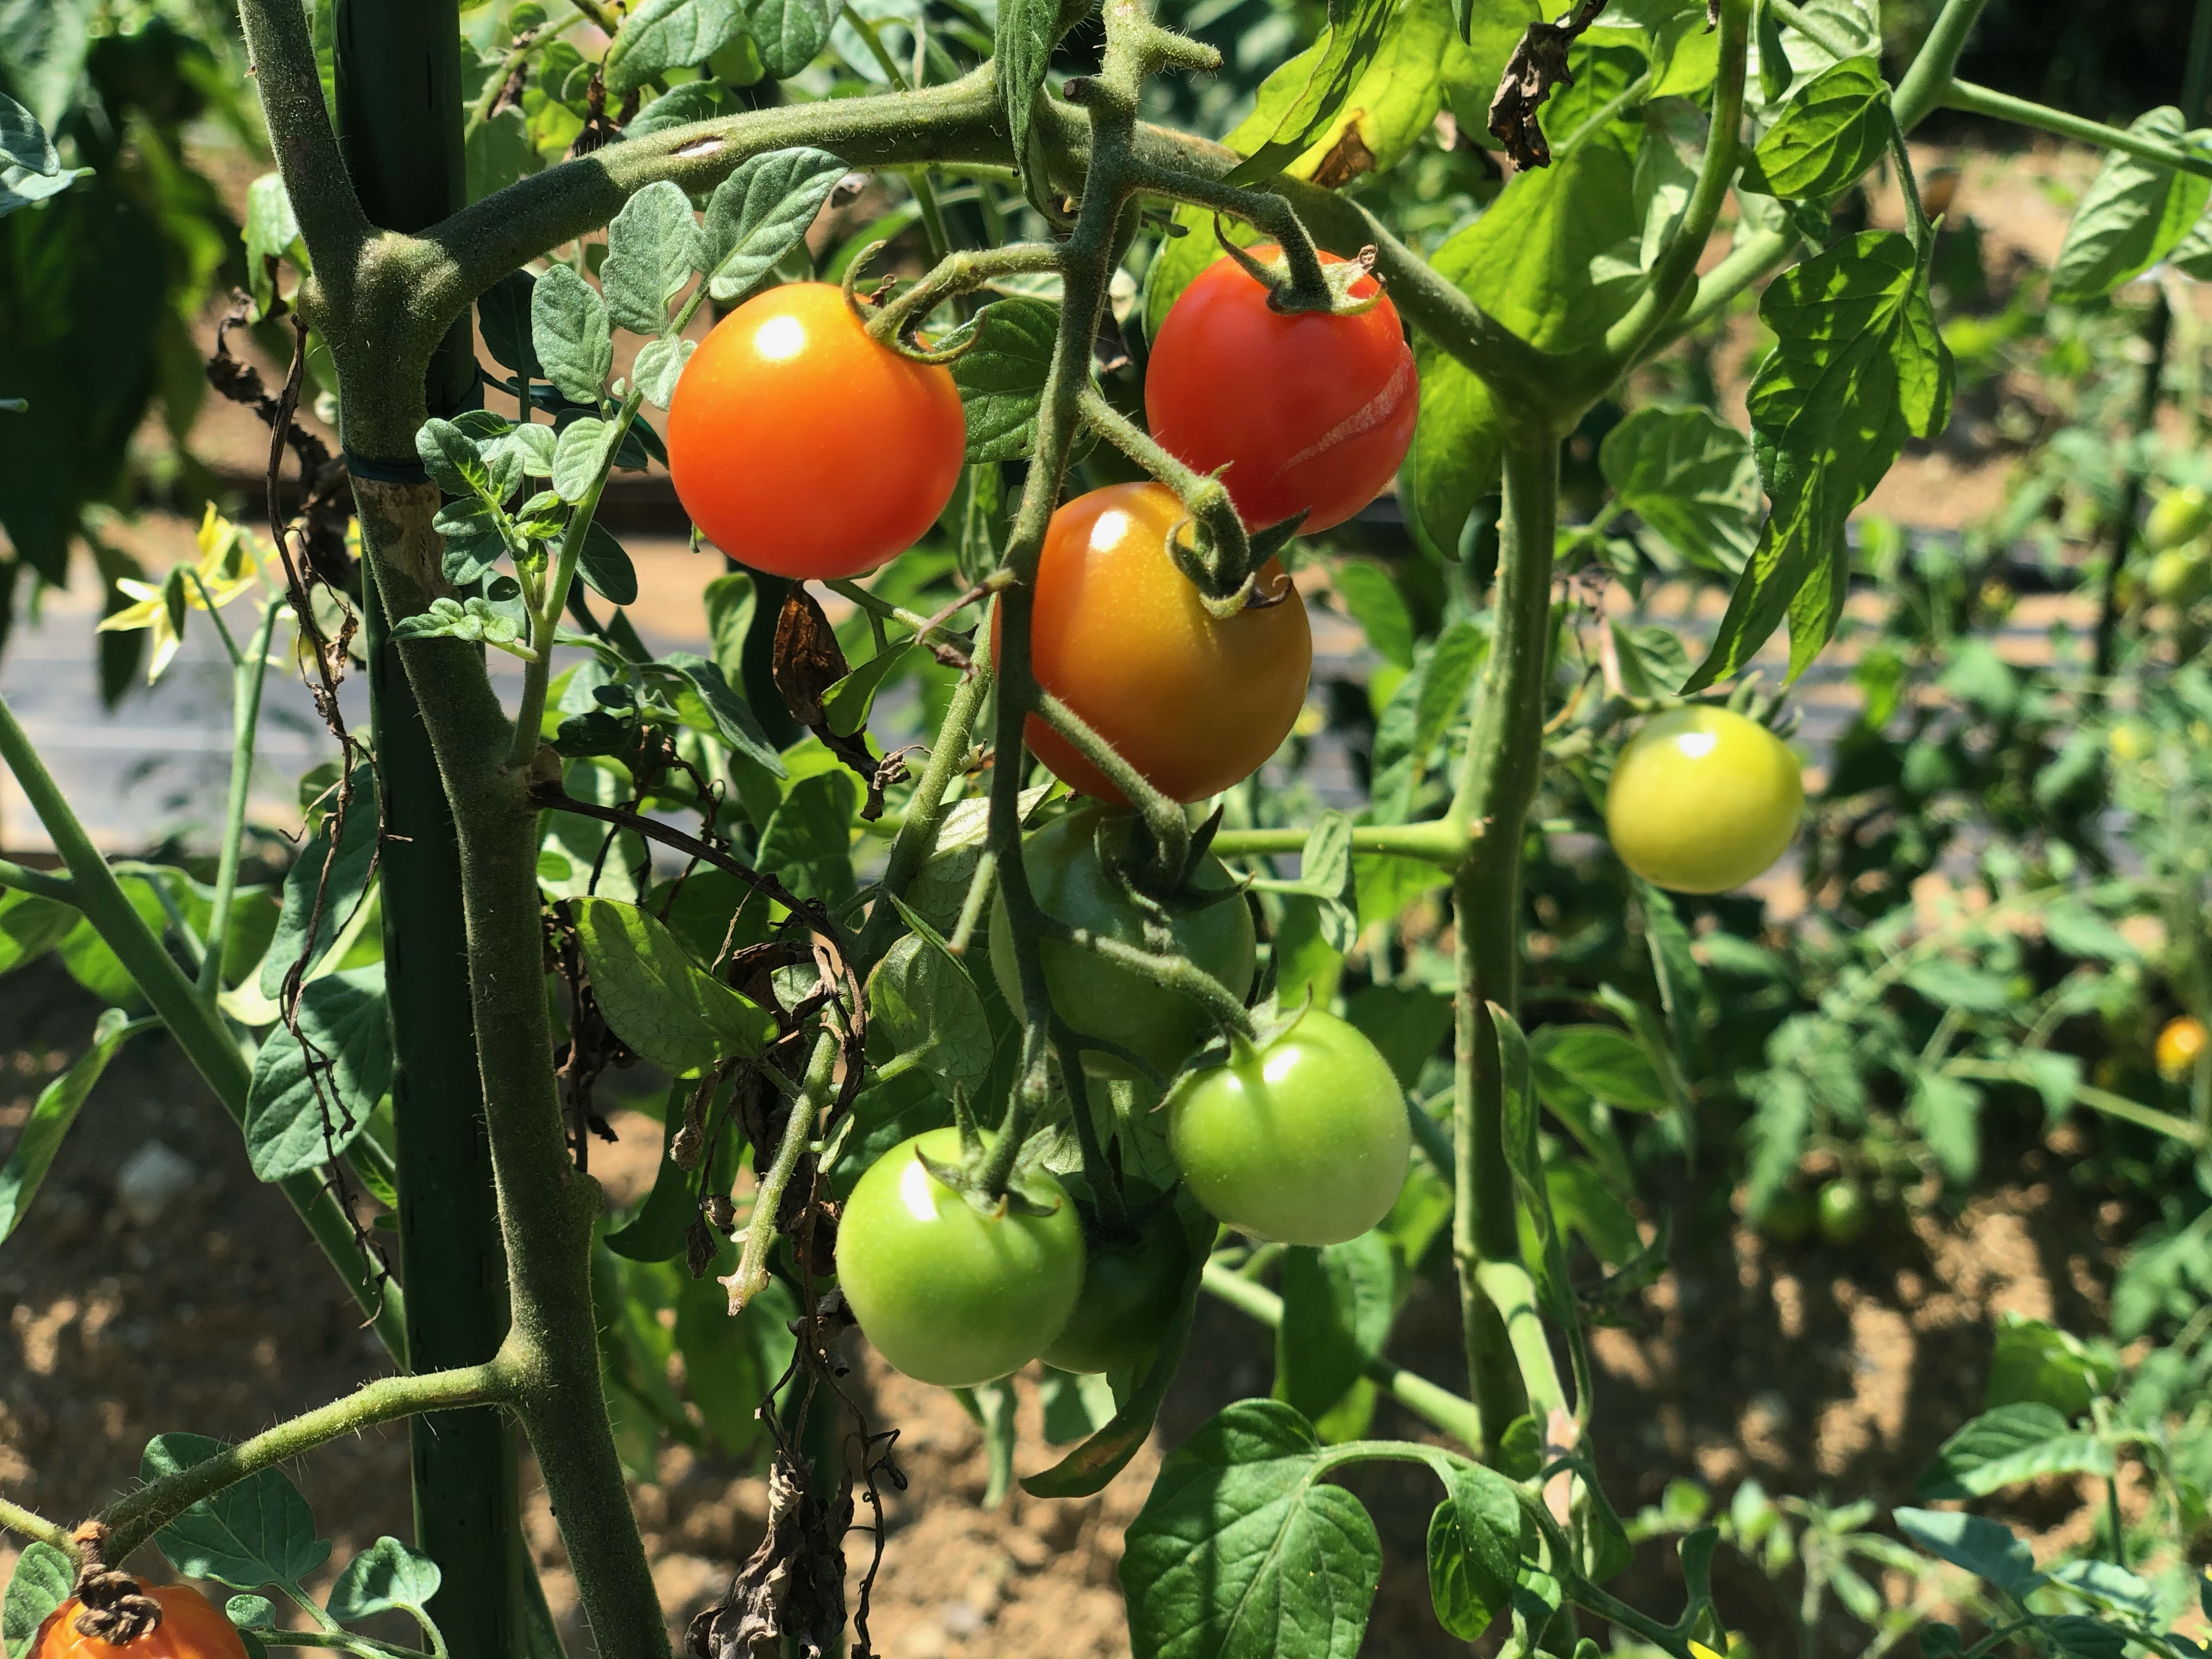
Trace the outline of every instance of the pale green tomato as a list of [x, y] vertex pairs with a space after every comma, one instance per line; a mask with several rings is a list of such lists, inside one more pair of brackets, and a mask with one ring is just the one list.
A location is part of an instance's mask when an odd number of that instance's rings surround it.
[[2172, 606], [2186, 606], [2199, 599], [2212, 585], [2212, 562], [2208, 562], [2200, 548], [2174, 547], [2158, 552], [2148, 563], [2145, 583], [2151, 598], [2157, 603]]
[[[1068, 941], [1047, 939], [1039, 945], [1047, 989], [1054, 1006], [1072, 1028], [1131, 1049], [1170, 1079], [1216, 1028], [1211, 1014], [1188, 996]], [[1085, 809], [1054, 822], [1024, 838], [1023, 864], [1033, 896], [1047, 915], [1090, 932], [1135, 945], [1144, 944], [1144, 917], [1099, 858], [1096, 839], [1103, 826], [1112, 853], [1126, 847], [1128, 819], [1125, 814]], [[1176, 915], [1171, 928], [1176, 950], [1241, 997], [1253, 973], [1255, 943], [1249, 908], [1239, 895]], [[993, 906], [989, 958], [1008, 1004], [1019, 1008], [1021, 994], [1012, 935], [1002, 903]], [[1134, 1077], [1134, 1069], [1100, 1050], [1085, 1050], [1085, 1070], [1102, 1077]], [[1231, 878], [1218, 860], [1205, 859], [1194, 883], [1201, 890], [1230, 889]]]
[[1257, 1238], [1315, 1246], [1344, 1242], [1369, 1230], [1388, 1213], [1405, 1184], [1412, 1135], [1402, 1091], [1385, 1058], [1355, 1026], [1321, 1009], [1312, 1008], [1262, 1049], [1242, 1043], [1228, 1063], [1191, 1073], [1181, 1080], [1166, 1102], [1170, 1150], [1194, 1196], [1216, 1218]]
[[2156, 499], [2146, 518], [2142, 532], [2145, 544], [2154, 553], [2178, 548], [2212, 528], [2212, 501], [2201, 488], [2185, 486], [2165, 491]]
[[1686, 706], [1652, 718], [1623, 746], [1613, 769], [1606, 803], [1607, 828], [1613, 849], [1630, 869], [1662, 889], [1711, 894], [1736, 887], [1768, 870], [1793, 839], [1803, 807], [1803, 793], [1798, 763], [1787, 747], [1765, 727], [1727, 709]]
[[1041, 1216], [1011, 1207], [987, 1214], [938, 1180], [916, 1154], [953, 1166], [961, 1158], [958, 1131], [949, 1127], [926, 1132], [896, 1146], [862, 1175], [840, 1218], [836, 1256], [839, 1282], [865, 1335], [890, 1364], [918, 1380], [951, 1388], [973, 1386], [1006, 1376], [1038, 1356], [1066, 1324], [1083, 1287], [1085, 1243], [1075, 1207], [1054, 1178], [1039, 1172], [1023, 1182], [1030, 1196], [1056, 1206]]

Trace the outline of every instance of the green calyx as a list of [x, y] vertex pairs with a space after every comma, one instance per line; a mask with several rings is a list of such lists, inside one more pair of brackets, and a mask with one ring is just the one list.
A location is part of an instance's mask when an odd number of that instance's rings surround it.
[[1342, 316], [1358, 316], [1374, 308], [1382, 299], [1380, 283], [1366, 296], [1353, 296], [1350, 289], [1372, 275], [1379, 251], [1372, 244], [1363, 246], [1352, 258], [1331, 264], [1321, 262], [1309, 243], [1297, 255], [1279, 252], [1274, 259], [1265, 261], [1224, 234], [1218, 214], [1215, 220], [1216, 236], [1225, 254], [1269, 291], [1269, 309], [1283, 313], [1318, 313]]

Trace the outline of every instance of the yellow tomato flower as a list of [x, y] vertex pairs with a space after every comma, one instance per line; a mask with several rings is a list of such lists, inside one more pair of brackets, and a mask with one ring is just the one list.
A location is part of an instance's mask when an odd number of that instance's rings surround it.
[[260, 585], [263, 557], [252, 532], [219, 516], [210, 502], [196, 538], [201, 555], [195, 563], [173, 565], [159, 586], [129, 578], [118, 579], [117, 587], [137, 602], [100, 622], [98, 631], [153, 630], [154, 648], [148, 672], [148, 684], [156, 681], [180, 648], [188, 611], [218, 608]]

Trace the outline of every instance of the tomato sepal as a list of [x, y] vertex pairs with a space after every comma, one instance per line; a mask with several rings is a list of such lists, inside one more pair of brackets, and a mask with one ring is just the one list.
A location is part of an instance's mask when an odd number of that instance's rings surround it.
[[1378, 280], [1374, 292], [1361, 297], [1350, 293], [1354, 285], [1372, 276], [1378, 250], [1373, 244], [1364, 246], [1350, 260], [1320, 265], [1322, 293], [1302, 291], [1287, 258], [1279, 252], [1274, 260], [1265, 260], [1238, 244], [1228, 234], [1218, 213], [1214, 216], [1216, 238], [1227, 256], [1268, 290], [1268, 308], [1281, 313], [1320, 313], [1348, 317], [1362, 315], [1377, 306], [1383, 298]]
[[1039, 1143], [1033, 1139], [1018, 1149], [1004, 1191], [993, 1193], [985, 1177], [990, 1150], [980, 1136], [963, 1134], [961, 1160], [957, 1164], [936, 1158], [917, 1148], [914, 1156], [939, 1183], [963, 1198], [978, 1213], [995, 1218], [1013, 1214], [1040, 1218], [1057, 1212], [1064, 1201], [1057, 1178], [1043, 1166]]

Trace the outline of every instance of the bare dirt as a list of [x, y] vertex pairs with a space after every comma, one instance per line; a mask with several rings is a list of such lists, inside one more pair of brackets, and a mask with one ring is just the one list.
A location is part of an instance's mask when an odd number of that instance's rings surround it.
[[[2057, 1142], [2019, 1150], [2004, 1179], [1956, 1217], [1899, 1216], [1851, 1251], [1779, 1248], [1735, 1225], [1726, 1196], [1687, 1183], [1668, 1197], [1678, 1224], [1674, 1269], [1643, 1299], [1635, 1328], [1597, 1332], [1599, 1449], [1614, 1501], [1629, 1514], [1680, 1476], [1704, 1483], [1721, 1502], [1746, 1477], [1772, 1492], [1903, 1500], [1936, 1446], [1978, 1407], [1998, 1310], [2054, 1316], [2074, 1329], [2099, 1329], [2126, 1213], [2073, 1187], [2064, 1128]], [[178, 1428], [234, 1439], [379, 1375], [382, 1356], [310, 1250], [278, 1194], [252, 1180], [234, 1129], [171, 1046], [152, 1035], [127, 1046], [96, 1091], [21, 1231], [0, 1248], [0, 1489], [49, 1516], [76, 1519], [130, 1486], [148, 1437]], [[952, 1397], [895, 1376], [862, 1354], [860, 1378], [878, 1421], [898, 1424], [908, 1491], [893, 1499], [872, 1630], [887, 1659], [1072, 1659], [1127, 1651], [1116, 1572], [1122, 1531], [1141, 1503], [1161, 1453], [1231, 1400], [1267, 1391], [1272, 1371], [1267, 1334], [1210, 1301], [1152, 1446], [1100, 1498], [1068, 1505], [1013, 1496], [995, 1511], [980, 1507], [988, 1474], [980, 1431]], [[676, 1449], [635, 1498], [672, 1628], [710, 1601], [762, 1534], [766, 1487], [754, 1473]], [[12, 1145], [39, 1088], [85, 1045], [97, 1005], [49, 962], [0, 980], [0, 1154]], [[1376, 1465], [1352, 1481], [1377, 1520], [1389, 1558], [1366, 1653], [1421, 1656], [1467, 1651], [1435, 1626], [1422, 1574], [1422, 1539], [1434, 1496], [1418, 1471]], [[334, 1565], [380, 1533], [408, 1534], [406, 1437], [396, 1427], [323, 1448], [291, 1468], [337, 1546]], [[1390, 1347], [1394, 1358], [1451, 1386], [1462, 1382], [1455, 1311], [1433, 1261]], [[154, 1220], [132, 1220], [116, 1202], [116, 1170], [153, 1139], [188, 1160], [195, 1178]], [[1784, 1608], [1766, 1581], [1742, 1565], [1721, 1577], [1723, 1613], [1770, 1653], [1783, 1646]], [[573, 1589], [541, 1495], [531, 1520], [551, 1601], [573, 1638], [582, 1636]], [[1668, 1547], [1650, 1543], [1617, 1590], [1665, 1613], [1679, 1604]], [[659, 1132], [652, 1139], [594, 1162], [617, 1194], [635, 1186]], [[1021, 1383], [1022, 1469], [1048, 1462], [1034, 1388]], [[2085, 1510], [2061, 1491], [2033, 1519], [2049, 1535], [2078, 1531]], [[1435, 1437], [1385, 1405], [1376, 1433]], [[851, 1539], [856, 1577], [867, 1546]]]

